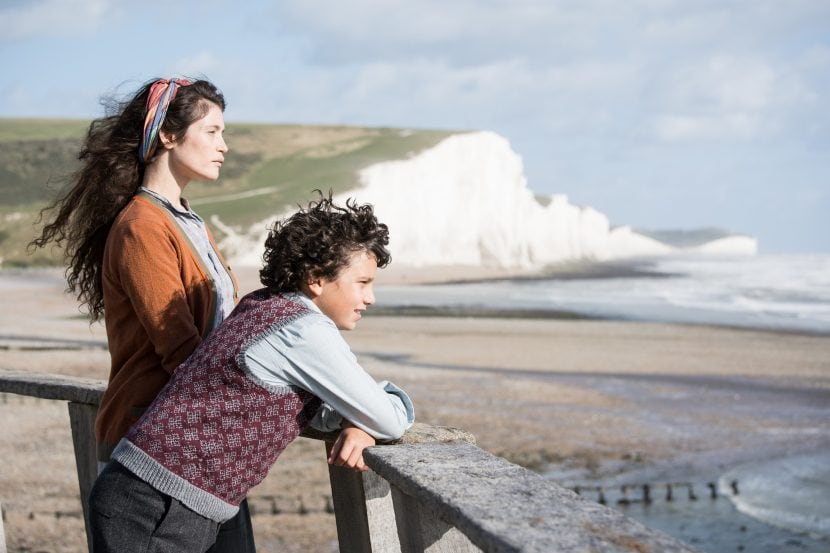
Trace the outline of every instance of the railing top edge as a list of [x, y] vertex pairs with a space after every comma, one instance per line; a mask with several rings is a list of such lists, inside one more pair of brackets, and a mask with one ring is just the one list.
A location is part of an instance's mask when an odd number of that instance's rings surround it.
[[[59, 400], [98, 405], [107, 385], [105, 380], [46, 373], [36, 373], [6, 369], [0, 369], [0, 392], [10, 393], [45, 399]], [[460, 442], [475, 443], [475, 437], [469, 432], [456, 428], [430, 425], [416, 422], [400, 439], [390, 443], [395, 444], [414, 444]], [[331, 442], [336, 439], [338, 432], [322, 432], [309, 428], [301, 434], [305, 437]]]
[[31, 373], [23, 371], [0, 369], [0, 392], [10, 393], [43, 399], [60, 400], [95, 405], [99, 405], [101, 398], [106, 387], [106, 382], [102, 380], [54, 374], [40, 373]]
[[394, 442], [390, 445], [413, 445], [431, 443], [448, 443], [457, 442], [475, 444], [476, 440], [475, 436], [471, 433], [465, 430], [458, 428], [443, 426], [439, 426], [416, 422], [412, 426], [404, 435], [402, 438]]
[[484, 552], [511, 551], [536, 552], [589, 550], [605, 553], [618, 553], [634, 551], [666, 551], [691, 553], [697, 551], [690, 546], [661, 532], [650, 529], [617, 511], [581, 497], [545, 478], [467, 443], [403, 445], [397, 447], [373, 447], [363, 453], [369, 467], [403, 493], [414, 498], [424, 509], [459, 530]]
[[[431, 443], [450, 443], [454, 442], [475, 443], [475, 435], [462, 429], [443, 426], [438, 426], [415, 422], [400, 439], [383, 445], [411, 445]], [[301, 436], [308, 438], [331, 442], [337, 438], [339, 431], [329, 432], [322, 432], [309, 427], [302, 432]]]

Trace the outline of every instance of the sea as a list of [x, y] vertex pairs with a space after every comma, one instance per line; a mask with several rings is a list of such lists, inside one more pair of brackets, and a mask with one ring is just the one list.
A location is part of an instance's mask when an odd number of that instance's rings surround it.
[[558, 483], [579, 492], [582, 496], [614, 508], [648, 526], [680, 539], [704, 553], [750, 552], [755, 553], [830, 553], [830, 451], [821, 451], [739, 464], [729, 469], [713, 482], [693, 477], [672, 482], [670, 494], [666, 482], [652, 482], [647, 496], [640, 485], [631, 485], [631, 482], [643, 482], [642, 475], [621, 474], [615, 477], [576, 486], [569, 471], [553, 471], [545, 476]]
[[[407, 310], [411, 312], [469, 314], [497, 312], [543, 316], [571, 316], [606, 319], [714, 325], [830, 336], [830, 254], [762, 254], [754, 256], [677, 256], [606, 263], [585, 271], [553, 271], [547, 276], [423, 285], [380, 285], [376, 292], [380, 310]], [[678, 537], [706, 553], [723, 553], [737, 551], [764, 553], [830, 553], [830, 451], [821, 451], [775, 459], [764, 459], [730, 468], [716, 484], [696, 483], [697, 499], [692, 500], [677, 489], [673, 502], [656, 492], [653, 501], [633, 501], [608, 494], [607, 503], [649, 526]], [[740, 493], [734, 493], [729, 483], [740, 482]], [[716, 500], [708, 494], [714, 488]]]
[[749, 328], [830, 334], [830, 254], [768, 255], [750, 256], [676, 256], [599, 264], [581, 277], [571, 271], [530, 278], [474, 281], [425, 286], [405, 285], [384, 286], [378, 290], [378, 307], [389, 309], [418, 307], [463, 309], [474, 313], [476, 309], [535, 312], [568, 312], [589, 317], [615, 319], [732, 326]]

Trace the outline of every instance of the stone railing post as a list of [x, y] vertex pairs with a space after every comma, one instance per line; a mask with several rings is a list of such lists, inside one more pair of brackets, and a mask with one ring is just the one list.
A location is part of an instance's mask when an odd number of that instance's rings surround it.
[[84, 518], [88, 550], [92, 552], [87, 499], [97, 475], [97, 458], [94, 431], [94, 424], [101, 397], [106, 387], [105, 381], [57, 375], [7, 371], [1, 371], [0, 376], [0, 392], [12, 393], [37, 398], [67, 401], [70, 421], [82, 509]]
[[[372, 471], [360, 473], [345, 468], [329, 465], [329, 473], [340, 549], [341, 553], [404, 553], [410, 551], [426, 551], [421, 545], [424, 541], [423, 536], [427, 535], [431, 544], [429, 551], [435, 553], [477, 551], [462, 534], [421, 510], [419, 506], [400, 494], [385, 480]], [[474, 435], [462, 430], [415, 423], [396, 444], [419, 444], [459, 442], [475, 443]], [[323, 435], [308, 431], [304, 436], [325, 440], [327, 457], [336, 433]]]
[[69, 402], [68, 406], [73, 443], [80, 494], [87, 539], [88, 550], [92, 552], [91, 531], [89, 523], [89, 507], [87, 499], [97, 476], [97, 457], [94, 427], [98, 409], [97, 405]]
[[4, 526], [4, 512], [2, 508], [2, 504], [0, 504], [0, 553], [7, 553], [7, 549], [5, 537]]

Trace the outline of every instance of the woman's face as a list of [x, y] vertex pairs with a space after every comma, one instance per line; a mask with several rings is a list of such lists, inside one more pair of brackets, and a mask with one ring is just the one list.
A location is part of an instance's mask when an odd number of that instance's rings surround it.
[[200, 180], [216, 180], [224, 160], [224, 154], [228, 151], [228, 147], [223, 138], [224, 126], [224, 119], [222, 110], [215, 104], [209, 103], [209, 109], [206, 115], [189, 126], [184, 136], [173, 144], [169, 151], [170, 157], [170, 168], [179, 181]]

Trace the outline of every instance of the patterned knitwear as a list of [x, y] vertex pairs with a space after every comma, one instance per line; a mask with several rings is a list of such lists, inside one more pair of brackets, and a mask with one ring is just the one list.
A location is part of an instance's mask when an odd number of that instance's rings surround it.
[[233, 518], [249, 489], [260, 482], [285, 448], [308, 424], [323, 402], [307, 391], [292, 387], [276, 387], [263, 383], [250, 373], [244, 362], [246, 349], [265, 333], [311, 313], [307, 306], [261, 289], [244, 297], [230, 316], [174, 373], [170, 381], [147, 411], [115, 449], [111, 457], [158, 490], [177, 499], [201, 515], [219, 522]]

